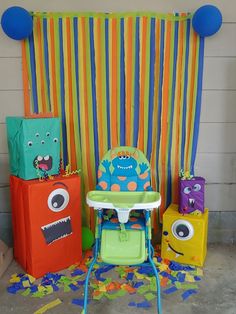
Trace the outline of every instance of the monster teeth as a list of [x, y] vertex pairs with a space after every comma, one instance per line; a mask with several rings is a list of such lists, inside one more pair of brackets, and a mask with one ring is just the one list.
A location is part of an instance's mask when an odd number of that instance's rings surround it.
[[175, 256], [177, 259], [180, 255], [181, 254], [176, 254]]
[[167, 251], [171, 251], [171, 249], [168, 245], [167, 250]]

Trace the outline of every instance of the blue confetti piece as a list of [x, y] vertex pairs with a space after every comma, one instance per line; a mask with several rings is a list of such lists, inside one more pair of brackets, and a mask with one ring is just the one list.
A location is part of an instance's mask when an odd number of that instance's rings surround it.
[[185, 280], [186, 274], [180, 272], [176, 275], [178, 276], [176, 277], [179, 282], [184, 282]]
[[145, 284], [142, 282], [136, 282], [133, 286], [134, 288], [138, 288], [143, 285]]
[[78, 281], [76, 282], [80, 285], [84, 285], [85, 284], [85, 280], [81, 280], [83, 281]]
[[174, 286], [171, 287], [163, 291], [165, 294], [170, 294], [176, 292], [178, 289]]
[[187, 290], [181, 295], [183, 300], [185, 300], [191, 296], [192, 294], [196, 294], [198, 292], [196, 290], [192, 289], [188, 290]]
[[71, 274], [72, 277], [84, 274], [85, 272], [80, 269], [75, 269], [77, 270], [74, 270]]
[[195, 281], [200, 281], [201, 279], [202, 278], [198, 276], [194, 276]]
[[32, 285], [30, 288], [31, 293], [37, 292], [38, 291], [38, 287], [36, 285]]
[[144, 301], [140, 303], [137, 303], [137, 307], [140, 308], [150, 308], [151, 307], [151, 303], [147, 301]]
[[8, 288], [7, 286], [7, 291], [12, 294], [17, 294], [15, 293], [19, 290], [17, 288], [16, 290], [14, 286], [9, 286]]
[[54, 284], [52, 286], [54, 291], [58, 291], [59, 289], [59, 287]]
[[134, 276], [134, 273], [128, 273], [127, 277], [126, 278], [127, 281], [132, 281]]
[[162, 258], [158, 256], [157, 259], [158, 262], [160, 263], [162, 260]]
[[[84, 299], [72, 299], [71, 303], [75, 305], [77, 305], [83, 307], [84, 305]], [[88, 300], [88, 305], [90, 302], [90, 300]]]
[[73, 284], [69, 284], [69, 288], [70, 286], [71, 290], [76, 291], [80, 288], [78, 287]]
[[136, 303], [135, 302], [131, 302], [127, 305], [131, 307], [136, 307]]

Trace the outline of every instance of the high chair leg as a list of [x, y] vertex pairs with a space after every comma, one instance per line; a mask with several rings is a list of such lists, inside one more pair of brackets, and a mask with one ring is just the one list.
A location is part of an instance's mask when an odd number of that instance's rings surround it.
[[158, 273], [155, 265], [153, 261], [152, 255], [153, 247], [152, 247], [150, 239], [148, 241], [148, 258], [149, 262], [151, 265], [153, 269], [155, 277], [156, 277], [157, 295], [157, 312], [158, 314], [162, 314], [161, 296], [161, 290], [159, 278], [159, 274]]
[[84, 289], [84, 314], [87, 314], [88, 295], [88, 288], [90, 275], [97, 260], [98, 254], [99, 241], [97, 238], [95, 244], [94, 256], [93, 260], [90, 265], [88, 270], [85, 282]]

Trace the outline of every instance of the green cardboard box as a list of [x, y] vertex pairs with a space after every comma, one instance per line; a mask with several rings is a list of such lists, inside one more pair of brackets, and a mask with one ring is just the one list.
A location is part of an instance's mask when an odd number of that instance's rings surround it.
[[60, 118], [43, 118], [31, 119], [20, 117], [6, 117], [8, 144], [10, 163], [10, 170], [11, 174], [26, 180], [34, 179], [46, 175], [53, 175], [58, 173], [60, 162]]

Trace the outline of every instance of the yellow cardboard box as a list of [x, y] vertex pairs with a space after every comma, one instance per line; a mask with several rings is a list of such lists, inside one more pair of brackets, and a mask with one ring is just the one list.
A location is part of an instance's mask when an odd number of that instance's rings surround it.
[[203, 266], [206, 255], [207, 249], [208, 218], [208, 209], [205, 209], [204, 214], [198, 215], [192, 215], [186, 214], [184, 215], [178, 212], [178, 205], [172, 203], [165, 212], [163, 216], [163, 230], [162, 237], [161, 254], [162, 258], [164, 258], [186, 264], [201, 266]]

